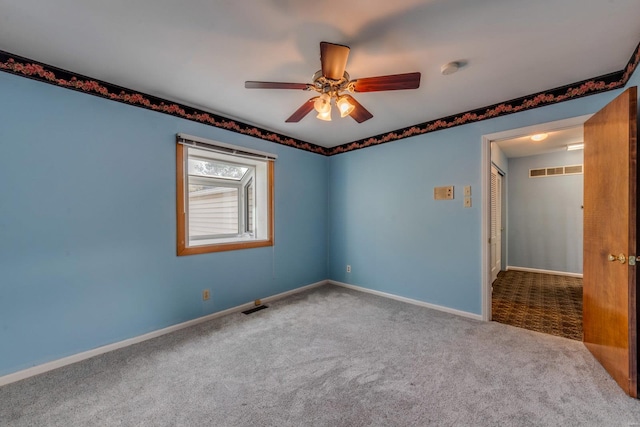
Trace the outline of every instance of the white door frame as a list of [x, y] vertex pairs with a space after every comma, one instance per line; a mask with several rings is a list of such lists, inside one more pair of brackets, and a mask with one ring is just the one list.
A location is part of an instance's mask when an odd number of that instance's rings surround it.
[[[491, 293], [490, 246], [489, 242], [490, 228], [490, 186], [491, 158], [490, 145], [491, 141], [511, 138], [539, 133], [555, 131], [582, 125], [594, 114], [588, 114], [581, 116], [550, 122], [483, 135], [482, 137], [481, 158], [481, 190], [482, 194], [481, 209], [481, 241], [482, 245], [481, 258], [481, 279], [482, 319], [485, 321], [491, 321], [491, 306], [492, 300]], [[508, 234], [508, 226], [506, 231]]]
[[[501, 170], [495, 165], [491, 164], [490, 167], [491, 172], [490, 189], [490, 223], [493, 227], [493, 214], [494, 197], [495, 195], [496, 215], [499, 221], [496, 221], [496, 235], [494, 236], [492, 231], [490, 231], [490, 239], [494, 240], [489, 246], [495, 246], [495, 259], [491, 259], [493, 253], [490, 249], [490, 260], [491, 282], [495, 281], [499, 272], [503, 268], [503, 263], [501, 262], [503, 249], [502, 246], [502, 241], [503, 221], [507, 218], [503, 218], [502, 213], [503, 208], [502, 204], [503, 194], [503, 175]], [[491, 181], [495, 170], [496, 184], [495, 194], [492, 194]], [[493, 269], [498, 266], [497, 272]]]

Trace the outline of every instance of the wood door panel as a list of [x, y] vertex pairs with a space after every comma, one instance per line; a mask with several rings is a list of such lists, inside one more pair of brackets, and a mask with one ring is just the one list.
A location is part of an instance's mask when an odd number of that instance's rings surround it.
[[636, 325], [636, 285], [635, 268], [626, 263], [608, 261], [609, 254], [624, 255], [636, 254], [636, 182], [637, 178], [636, 156], [637, 96], [635, 87], [627, 90], [585, 123], [584, 130], [584, 249], [583, 311], [584, 343], [596, 358], [626, 392], [637, 398], [637, 348]]

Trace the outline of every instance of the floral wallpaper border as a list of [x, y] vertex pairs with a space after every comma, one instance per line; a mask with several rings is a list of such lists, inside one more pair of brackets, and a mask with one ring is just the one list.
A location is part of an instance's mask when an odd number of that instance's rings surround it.
[[532, 109], [624, 87], [640, 62], [640, 42], [633, 53], [626, 67], [620, 71], [542, 92], [447, 117], [434, 120], [344, 144], [328, 149], [329, 156], [377, 145], [440, 130]]
[[324, 147], [201, 110], [135, 91], [54, 67], [2, 51], [0, 51], [0, 70], [9, 73], [131, 105], [152, 110], [280, 144], [315, 153], [330, 156], [440, 130], [536, 108], [620, 88], [624, 86], [640, 62], [640, 42], [624, 69], [613, 73], [527, 96], [451, 116], [430, 121], [329, 148]]
[[0, 51], [0, 70], [10, 73], [47, 83], [135, 106], [171, 115], [265, 140], [315, 153], [326, 155], [327, 148], [234, 120], [229, 119], [222, 116], [135, 91], [54, 67], [25, 58], [2, 51]]

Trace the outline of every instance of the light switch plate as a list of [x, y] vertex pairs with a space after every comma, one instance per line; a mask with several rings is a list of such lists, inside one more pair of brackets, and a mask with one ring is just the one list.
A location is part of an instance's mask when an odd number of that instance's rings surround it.
[[464, 186], [464, 196], [471, 196], [471, 186]]
[[437, 200], [452, 200], [454, 197], [454, 186], [444, 186], [442, 187], [434, 187], [434, 199]]
[[467, 196], [468, 197], [464, 197], [464, 207], [466, 208], [470, 208], [472, 205], [471, 197]]

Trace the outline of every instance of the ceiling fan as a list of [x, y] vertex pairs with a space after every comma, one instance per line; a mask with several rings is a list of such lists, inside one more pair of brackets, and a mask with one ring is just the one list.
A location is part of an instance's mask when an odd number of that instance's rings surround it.
[[390, 75], [350, 80], [350, 76], [345, 70], [350, 49], [348, 46], [324, 42], [320, 42], [320, 51], [321, 69], [313, 75], [313, 83], [298, 83], [246, 81], [245, 88], [254, 89], [288, 89], [314, 91], [321, 94], [308, 100], [285, 121], [291, 123], [298, 122], [314, 109], [318, 112], [317, 118], [326, 121], [331, 121], [331, 107], [332, 101], [339, 110], [341, 117], [350, 116], [360, 124], [374, 116], [348, 93], [412, 89], [417, 89], [420, 84], [420, 72]]

